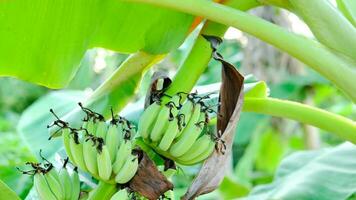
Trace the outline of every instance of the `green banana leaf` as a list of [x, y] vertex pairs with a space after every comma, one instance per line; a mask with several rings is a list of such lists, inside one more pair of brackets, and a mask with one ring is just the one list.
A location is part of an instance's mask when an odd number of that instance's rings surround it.
[[181, 44], [188, 33], [193, 17], [189, 15], [165, 9], [134, 3], [129, 3], [118, 0], [63, 0], [59, 1], [49, 0], [35, 1], [15, 0], [0, 1], [0, 76], [10, 76], [52, 88], [61, 88], [67, 85], [75, 74], [86, 50], [95, 47], [101, 47], [125, 53], [132, 53], [141, 50], [153, 54], [162, 54], [176, 48]]
[[0, 200], [20, 200], [20, 199], [16, 194], [15, 192], [10, 189], [7, 185], [0, 180]]
[[283, 160], [276, 173], [274, 181], [271, 184], [259, 186], [253, 189], [249, 196], [245, 199], [249, 200], [260, 199], [306, 200], [309, 199], [346, 199], [356, 192], [356, 161], [354, 158], [356, 154], [356, 146], [350, 143], [345, 143], [333, 148], [312, 151], [308, 151], [296, 153], [289, 156]]

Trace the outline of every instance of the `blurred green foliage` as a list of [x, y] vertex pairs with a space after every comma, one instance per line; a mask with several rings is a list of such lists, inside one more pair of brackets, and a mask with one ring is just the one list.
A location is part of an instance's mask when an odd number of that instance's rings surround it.
[[[74, 102], [94, 89], [108, 77], [127, 56], [99, 49], [94, 49], [87, 52], [81, 63], [78, 73], [68, 87], [62, 91], [53, 92], [45, 88], [10, 78], [0, 78], [0, 178], [16, 192], [21, 198], [25, 198], [32, 184], [30, 177], [21, 175], [16, 166], [23, 166], [24, 162], [36, 159], [36, 152], [42, 148], [46, 148], [46, 152], [54, 153], [60, 145], [60, 141], [54, 141], [49, 145], [39, 145], [47, 140], [48, 135], [45, 126], [52, 119], [46, 110], [41, 110], [44, 105], [51, 106], [63, 113], [68, 109], [67, 104], [73, 104], [69, 108], [76, 106]], [[308, 149], [306, 138], [307, 133], [304, 125], [288, 120], [250, 113], [242, 113], [237, 130], [233, 148], [233, 157], [231, 169], [227, 172], [228, 176], [223, 181], [219, 189], [212, 193], [201, 197], [198, 199], [231, 199], [245, 196], [258, 185], [272, 183], [277, 169], [284, 158], [296, 151]], [[348, 99], [327, 81], [312, 71], [307, 71], [306, 75], [282, 74], [272, 66], [260, 70], [270, 70], [277, 76], [285, 77], [278, 82], [268, 83], [272, 96], [301, 102], [305, 102], [352, 119], [356, 119], [356, 108]], [[123, 110], [123, 114], [130, 119], [136, 119], [139, 114], [139, 110], [143, 105], [143, 98], [147, 90], [153, 71], [162, 69], [172, 76], [183, 59], [192, 42], [192, 36], [188, 41], [172, 53], [162, 62], [147, 72], [142, 81], [140, 89], [134, 101]], [[236, 40], [227, 40], [220, 47], [219, 51], [228, 60], [240, 69], [243, 57], [241, 53], [242, 47]], [[176, 196], [183, 194], [199, 169], [199, 165], [194, 167], [183, 167], [174, 178]], [[209, 66], [199, 80], [197, 85], [205, 85], [220, 82], [220, 64], [212, 60]], [[331, 147], [344, 142], [333, 135], [321, 130], [317, 130], [317, 135], [320, 135], [320, 147]], [[18, 128], [20, 116], [23, 120]], [[42, 123], [34, 123], [35, 119]]]

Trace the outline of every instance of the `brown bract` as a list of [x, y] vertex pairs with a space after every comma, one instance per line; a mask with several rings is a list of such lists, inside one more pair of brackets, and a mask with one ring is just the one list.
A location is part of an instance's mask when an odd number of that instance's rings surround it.
[[186, 193], [182, 198], [183, 200], [193, 199], [202, 194], [208, 193], [216, 189], [223, 179], [226, 171], [230, 166], [231, 162], [231, 150], [234, 139], [235, 131], [239, 118], [243, 102], [243, 76], [229, 63], [224, 60], [220, 54], [216, 52], [217, 45], [221, 42], [221, 39], [211, 36], [203, 36], [211, 43], [213, 51], [213, 58], [221, 62], [222, 64], [222, 83], [220, 91], [220, 100], [219, 115], [217, 123], [217, 130], [223, 133], [221, 138], [225, 143], [226, 149], [224, 154], [216, 150], [213, 153], [203, 164], [199, 172], [188, 189]]
[[167, 180], [167, 178], [159, 171], [155, 165], [149, 158], [144, 151], [140, 150], [140, 154], [142, 155], [137, 172], [133, 179], [129, 183], [129, 187], [130, 189], [151, 200], [156, 200], [167, 191], [173, 189], [173, 184]]

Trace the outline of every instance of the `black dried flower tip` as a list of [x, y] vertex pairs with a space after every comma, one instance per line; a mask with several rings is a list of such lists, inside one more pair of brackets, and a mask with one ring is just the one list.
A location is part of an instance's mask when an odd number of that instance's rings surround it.
[[39, 154], [41, 158], [43, 161], [43, 163], [30, 162], [26, 162], [25, 165], [29, 165], [32, 169], [30, 170], [24, 171], [26, 170], [21, 170], [20, 168], [16, 167], [16, 169], [20, 171], [23, 174], [30, 175], [34, 175], [38, 173], [46, 174], [47, 173], [52, 169], [53, 169], [53, 164], [46, 159], [42, 154], [42, 150], [41, 149]]
[[99, 121], [105, 121], [105, 119], [103, 115], [83, 106], [81, 102], [78, 103], [78, 104], [82, 110], [86, 115], [86, 117], [82, 120], [85, 121], [89, 121], [90, 119], [94, 121], [94, 122]]

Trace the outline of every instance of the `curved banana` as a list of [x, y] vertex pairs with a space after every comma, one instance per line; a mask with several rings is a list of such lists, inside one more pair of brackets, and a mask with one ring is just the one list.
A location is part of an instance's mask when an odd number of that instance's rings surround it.
[[97, 123], [97, 127], [95, 132], [95, 136], [98, 137], [103, 138], [105, 141], [107, 130], [107, 125], [105, 121], [100, 121], [98, 122]]
[[[186, 127], [189, 122], [190, 119], [193, 112], [194, 105], [193, 100], [187, 99], [185, 103], [183, 105], [178, 114], [183, 116], [184, 117], [179, 120], [183, 119], [184, 120], [183, 122], [179, 122], [182, 127], [182, 128]], [[176, 138], [180, 136], [182, 132], [183, 131], [179, 131], [176, 136]]]
[[155, 123], [151, 132], [150, 137], [153, 142], [157, 142], [161, 140], [163, 133], [164, 135], [165, 130], [168, 126], [168, 122], [170, 121], [174, 121], [178, 112], [176, 105], [180, 103], [179, 102], [181, 98], [179, 95], [176, 95], [172, 97], [171, 101], [161, 107], [161, 109], [155, 121]]
[[121, 190], [120, 190], [113, 195], [110, 200], [129, 200], [128, 193], [125, 189]]
[[44, 174], [44, 176], [50, 189], [55, 196], [60, 200], [64, 199], [64, 192], [62, 191], [62, 187], [60, 182], [58, 172], [57, 173], [56, 169], [52, 168], [52, 169]]
[[149, 134], [154, 125], [153, 122], [155, 122], [156, 119], [158, 115], [159, 111], [161, 107], [159, 103], [155, 102], [146, 108], [146, 110], [145, 110], [140, 118], [138, 126], [138, 133], [145, 139], [149, 138]]
[[83, 123], [83, 128], [88, 129], [86, 130], [90, 133], [89, 134], [95, 135], [96, 129], [97, 129], [97, 125], [94, 121], [93, 119], [89, 119], [89, 120]]
[[59, 176], [60, 184], [61, 184], [64, 197], [64, 200], [71, 200], [72, 192], [72, 181], [70, 176], [66, 168], [62, 167], [59, 172]]
[[119, 149], [117, 153], [115, 161], [113, 165], [113, 171], [116, 175], [118, 173], [125, 163], [125, 162], [129, 157], [131, 154], [132, 148], [132, 144], [130, 140], [123, 140], [121, 144]]
[[136, 155], [130, 155], [128, 159], [126, 159], [126, 161], [124, 165], [115, 177], [115, 182], [122, 184], [126, 183], [132, 179], [136, 173], [138, 168], [138, 159]]
[[87, 138], [85, 138], [85, 140], [83, 143], [83, 153], [85, 165], [88, 170], [92, 175], [97, 176], [98, 176], [97, 156], [97, 151], [96, 146], [92, 140]]
[[97, 152], [97, 157], [98, 173], [100, 178], [105, 181], [109, 180], [111, 176], [112, 172], [112, 165], [110, 157], [109, 151], [106, 145], [103, 145], [102, 148], [101, 152]]
[[188, 161], [182, 161], [178, 159], [177, 160], [178, 163], [185, 165], [193, 165], [201, 162], [209, 157], [212, 153], [214, 151], [215, 143], [214, 141], [211, 141], [209, 144], [208, 148], [202, 153], [194, 158]]
[[204, 112], [200, 112], [201, 110], [201, 106], [200, 104], [196, 104], [192, 115], [190, 120], [189, 120], [188, 124], [184, 129], [181, 135], [177, 140], [171, 147], [169, 153], [174, 157], [179, 157], [186, 153], [196, 140], [199, 136], [201, 132], [203, 129], [201, 125], [199, 124], [202, 120], [205, 121], [205, 114]]
[[160, 140], [164, 130], [166, 128], [168, 119], [170, 114], [170, 109], [169, 105], [162, 105], [154, 124], [154, 125], [150, 134], [150, 139], [154, 142], [156, 142]]
[[85, 164], [83, 152], [83, 145], [79, 140], [79, 144], [76, 143], [74, 139], [75, 138], [71, 138], [69, 143], [70, 145], [70, 151], [72, 155], [73, 159], [73, 163], [77, 163], [76, 164], [80, 169], [84, 171], [88, 171], [88, 170]]
[[50, 189], [44, 176], [42, 173], [36, 173], [34, 176], [34, 185], [36, 189], [38, 195], [41, 200], [57, 200], [56, 196], [54, 195]]
[[70, 133], [70, 129], [68, 128], [64, 128], [62, 131], [62, 135], [63, 143], [66, 153], [70, 160], [74, 165], [78, 165], [75, 162], [71, 152], [70, 141], [71, 140]]
[[74, 170], [71, 175], [72, 185], [73, 185], [71, 198], [69, 199], [73, 200], [77, 200], [79, 199], [80, 191], [80, 183], [79, 176], [77, 170]]
[[106, 141], [106, 145], [109, 151], [109, 153], [112, 163], [115, 161], [116, 156], [116, 152], [118, 151], [120, 143], [120, 138], [119, 134], [118, 126], [114, 124], [110, 124], [108, 129], [105, 141]]
[[177, 158], [182, 161], [187, 161], [191, 160], [204, 152], [208, 149], [211, 142], [213, 142], [211, 138], [212, 137], [207, 134], [204, 134], [204, 135], [197, 139], [191, 147], [186, 153], [179, 157]]
[[176, 118], [175, 116], [174, 120], [168, 122], [168, 126], [167, 129], [164, 134], [159, 144], [158, 148], [159, 148], [164, 151], [167, 151], [171, 145], [176, 136], [179, 132], [179, 128], [177, 116]]

